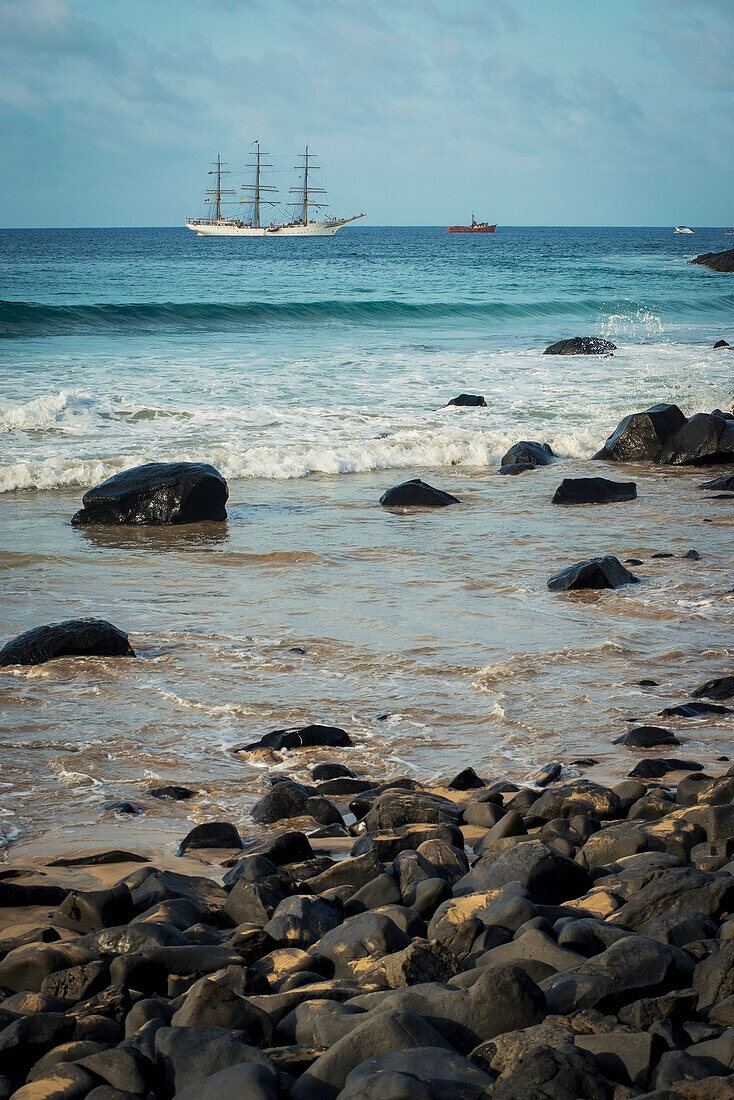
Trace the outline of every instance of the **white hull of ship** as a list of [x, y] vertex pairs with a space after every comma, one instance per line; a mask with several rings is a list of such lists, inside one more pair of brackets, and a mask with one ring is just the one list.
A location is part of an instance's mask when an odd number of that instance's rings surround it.
[[259, 228], [211, 222], [186, 222], [187, 227], [199, 236], [258, 237], [292, 237], [333, 236], [342, 226], [355, 219], [351, 218], [332, 222], [311, 222], [305, 224], [282, 225], [275, 227]]

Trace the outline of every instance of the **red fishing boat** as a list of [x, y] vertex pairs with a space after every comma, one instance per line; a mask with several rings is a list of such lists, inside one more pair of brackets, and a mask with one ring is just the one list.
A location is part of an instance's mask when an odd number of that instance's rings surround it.
[[485, 222], [477, 222], [473, 213], [472, 215], [471, 225], [467, 226], [456, 225], [447, 227], [447, 233], [494, 233], [498, 225]]

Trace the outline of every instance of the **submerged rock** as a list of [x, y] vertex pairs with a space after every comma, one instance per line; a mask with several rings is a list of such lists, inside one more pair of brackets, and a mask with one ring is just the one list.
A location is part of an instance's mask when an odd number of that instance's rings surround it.
[[680, 429], [686, 422], [686, 417], [676, 404], [659, 403], [642, 412], [630, 414], [621, 421], [601, 450], [594, 455], [594, 459], [619, 462], [659, 461], [663, 445], [666, 439]]
[[442, 507], [461, 502], [459, 499], [418, 479], [412, 479], [394, 487], [388, 490], [381, 496], [379, 503], [384, 507]]
[[709, 253], [700, 255], [691, 261], [692, 264], [703, 265], [716, 272], [729, 273], [734, 272], [734, 249], [731, 249], [722, 251]]
[[569, 505], [580, 504], [602, 504], [626, 501], [636, 499], [637, 495], [636, 484], [632, 482], [616, 482], [600, 477], [590, 478], [565, 478], [558, 487], [552, 499], [552, 503]]
[[564, 591], [589, 588], [598, 589], [617, 588], [626, 584], [639, 583], [639, 579], [626, 569], [614, 555], [606, 555], [577, 563], [553, 574], [547, 582], [549, 590]]
[[56, 658], [68, 656], [120, 656], [135, 657], [135, 653], [129, 643], [127, 634], [108, 621], [92, 619], [75, 619], [46, 625], [31, 629], [11, 640], [0, 651], [0, 667], [17, 664], [26, 665], [37, 665]]
[[605, 354], [616, 350], [616, 345], [604, 339], [596, 337], [575, 337], [569, 339], [561, 340], [547, 347], [543, 354], [552, 355], [588, 355]]
[[247, 752], [263, 749], [269, 749], [277, 751], [302, 747], [324, 746], [335, 747], [342, 747], [351, 746], [352, 742], [348, 734], [342, 728], [313, 724], [287, 729], [276, 730], [264, 735], [259, 741], [249, 744], [236, 746], [230, 751], [235, 752]]
[[179, 801], [185, 801], [195, 796], [196, 792], [186, 787], [174, 785], [167, 785], [151, 789], [147, 792], [151, 796], [162, 800]]
[[725, 491], [734, 491], [734, 474], [728, 474], [712, 480], [702, 483], [698, 486], [700, 489]]
[[499, 475], [509, 475], [514, 476], [537, 469], [537, 464], [529, 462], [518, 462], [504, 465], [501, 465], [498, 471]]
[[687, 718], [696, 718], [702, 715], [711, 714], [722, 714], [733, 713], [732, 709], [723, 705], [701, 702], [683, 704], [664, 709], [660, 712], [660, 716], [673, 716]]
[[227, 483], [220, 473], [208, 463], [150, 463], [127, 470], [113, 476], [84, 494], [82, 509], [73, 516], [72, 523], [77, 526], [96, 525], [173, 525], [226, 520]]
[[535, 466], [549, 465], [555, 456], [549, 444], [535, 441], [521, 441], [509, 448], [501, 460], [501, 467], [516, 464], [527, 464]]
[[480, 395], [463, 393], [449, 401], [445, 407], [453, 406], [462, 407], [486, 407], [487, 403], [484, 397]]

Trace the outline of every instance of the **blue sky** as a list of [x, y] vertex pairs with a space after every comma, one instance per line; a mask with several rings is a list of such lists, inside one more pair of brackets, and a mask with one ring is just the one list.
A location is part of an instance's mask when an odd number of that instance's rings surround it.
[[2, 223], [8, 226], [177, 225], [195, 211], [211, 159], [221, 150], [239, 186], [254, 137], [275, 155], [276, 181], [283, 188], [291, 183], [285, 172], [307, 140], [318, 154], [339, 214], [367, 210], [371, 224], [446, 224], [467, 219], [470, 213], [505, 224], [734, 225], [734, 0], [392, 0], [0, 0], [0, 112]]

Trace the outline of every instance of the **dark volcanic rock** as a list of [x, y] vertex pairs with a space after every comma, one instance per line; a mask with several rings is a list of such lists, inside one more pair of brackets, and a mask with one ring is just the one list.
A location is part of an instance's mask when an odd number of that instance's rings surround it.
[[575, 564], [553, 574], [547, 582], [549, 590], [564, 591], [589, 588], [598, 589], [617, 588], [626, 584], [639, 583], [639, 579], [626, 569], [614, 555], [606, 555]]
[[454, 887], [454, 897], [461, 897], [473, 893], [496, 890], [511, 882], [519, 882], [524, 886], [531, 901], [541, 904], [555, 905], [583, 894], [589, 889], [591, 884], [587, 872], [578, 864], [568, 859], [553, 848], [538, 839], [517, 844], [495, 855], [486, 856], [478, 861], [469, 873], [459, 880]]
[[586, 1100], [611, 1100], [614, 1086], [601, 1075], [591, 1054], [569, 1043], [554, 1047], [545, 1045], [532, 1048], [521, 1055], [510, 1071], [496, 1086], [492, 1095], [497, 1100], [529, 1100], [536, 1097], [540, 1100], [571, 1100], [582, 1096]]
[[660, 745], [676, 745], [680, 743], [678, 738], [669, 730], [660, 727], [650, 726], [639, 726], [630, 730], [622, 736], [616, 739], [613, 743], [625, 745], [629, 747], [642, 748], [654, 747]]
[[711, 679], [693, 691], [690, 695], [694, 698], [728, 699], [734, 697], [734, 675]]
[[667, 438], [660, 457], [660, 462], [664, 464], [683, 465], [706, 465], [729, 462], [734, 462], [734, 423], [721, 416], [705, 413], [698, 413], [693, 416], [674, 434]]
[[682, 704], [678, 706], [667, 708], [660, 712], [660, 716], [673, 716], [687, 718], [696, 718], [702, 715], [711, 714], [718, 714], [733, 713], [732, 708], [727, 707], [720, 704], [716, 704], [701, 702]]
[[713, 346], [714, 350], [722, 348], [728, 348], [731, 346], [725, 339], [717, 340]]
[[554, 454], [549, 444], [535, 441], [520, 441], [509, 449], [501, 459], [501, 466], [517, 464], [540, 466], [551, 464]]
[[486, 401], [482, 395], [462, 393], [449, 401], [445, 407], [453, 406], [466, 407], [486, 407]]
[[658, 778], [673, 771], [700, 771], [704, 768], [699, 762], [672, 758], [645, 758], [639, 762], [628, 774], [630, 778]]
[[552, 503], [569, 505], [584, 504], [603, 504], [626, 501], [636, 499], [637, 495], [636, 484], [632, 482], [616, 482], [600, 477], [591, 478], [565, 478], [557, 488], [552, 499]]
[[355, 773], [345, 765], [337, 763], [326, 762], [315, 765], [311, 770], [311, 774], [314, 781], [325, 781], [338, 778], [356, 778]]
[[343, 818], [334, 805], [326, 797], [312, 794], [312, 789], [295, 782], [289, 780], [277, 783], [261, 800], [256, 803], [251, 812], [254, 820], [262, 825], [293, 817], [311, 816], [322, 825], [343, 824]]
[[55, 658], [67, 656], [121, 656], [134, 657], [135, 653], [129, 643], [127, 634], [105, 620], [79, 619], [59, 622], [31, 629], [8, 642], [0, 651], [0, 667], [17, 664], [24, 665], [37, 665]]
[[604, 354], [616, 350], [616, 345], [607, 340], [595, 337], [576, 337], [568, 339], [561, 340], [545, 348], [544, 354], [551, 355], [583, 355]]
[[499, 466], [498, 474], [505, 476], [507, 475], [514, 476], [537, 469], [537, 463], [521, 462]]
[[72, 517], [73, 525], [175, 525], [211, 521], [224, 521], [227, 517], [225, 505], [228, 495], [227, 482], [214, 467], [207, 463], [151, 463], [127, 470], [110, 478], [83, 495], [83, 508]]
[[168, 785], [151, 789], [147, 792], [151, 796], [162, 800], [181, 801], [187, 800], [194, 797], [196, 792], [186, 787], [174, 785]]
[[721, 251], [704, 254], [700, 255], [691, 261], [692, 264], [703, 265], [716, 272], [729, 273], [734, 272], [734, 249]]
[[664, 442], [686, 423], [686, 417], [677, 405], [660, 403], [642, 412], [630, 414], [621, 421], [601, 450], [594, 455], [594, 459], [621, 462], [659, 461]]
[[726, 491], [734, 491], [734, 474], [730, 474], [699, 484], [699, 489]]
[[[432, 1047], [421, 1047], [408, 1051], [398, 1051], [370, 1058], [352, 1070], [340, 1095], [340, 1100], [377, 1100], [388, 1095], [406, 1100], [445, 1100], [449, 1097], [459, 1100], [482, 1100], [490, 1095], [493, 1078], [461, 1056], [444, 1049]], [[388, 1080], [393, 1091], [387, 1092]]]
[[335, 1100], [351, 1071], [369, 1059], [395, 1051], [411, 1051], [421, 1047], [439, 1048], [453, 1054], [451, 1046], [435, 1029], [420, 1016], [410, 1011], [394, 1011], [389, 1009], [372, 1016], [368, 1016], [332, 1045], [313, 1064], [299, 1079], [291, 1091], [292, 1100]]
[[181, 854], [190, 849], [221, 848], [242, 848], [242, 842], [235, 826], [226, 822], [212, 822], [195, 826], [181, 842], [178, 853]]
[[352, 742], [348, 734], [342, 728], [315, 724], [310, 724], [306, 726], [275, 730], [264, 735], [259, 741], [245, 745], [238, 745], [233, 748], [232, 752], [247, 752], [263, 749], [270, 749], [276, 751], [301, 747], [312, 747], [317, 746], [340, 747], [352, 746]]
[[459, 499], [448, 493], [433, 487], [419, 479], [412, 479], [388, 490], [380, 497], [379, 504], [385, 507], [440, 507], [460, 503]]
[[485, 784], [483, 780], [479, 777], [473, 768], [469, 767], [460, 772], [447, 784], [448, 788], [461, 791], [484, 788]]

